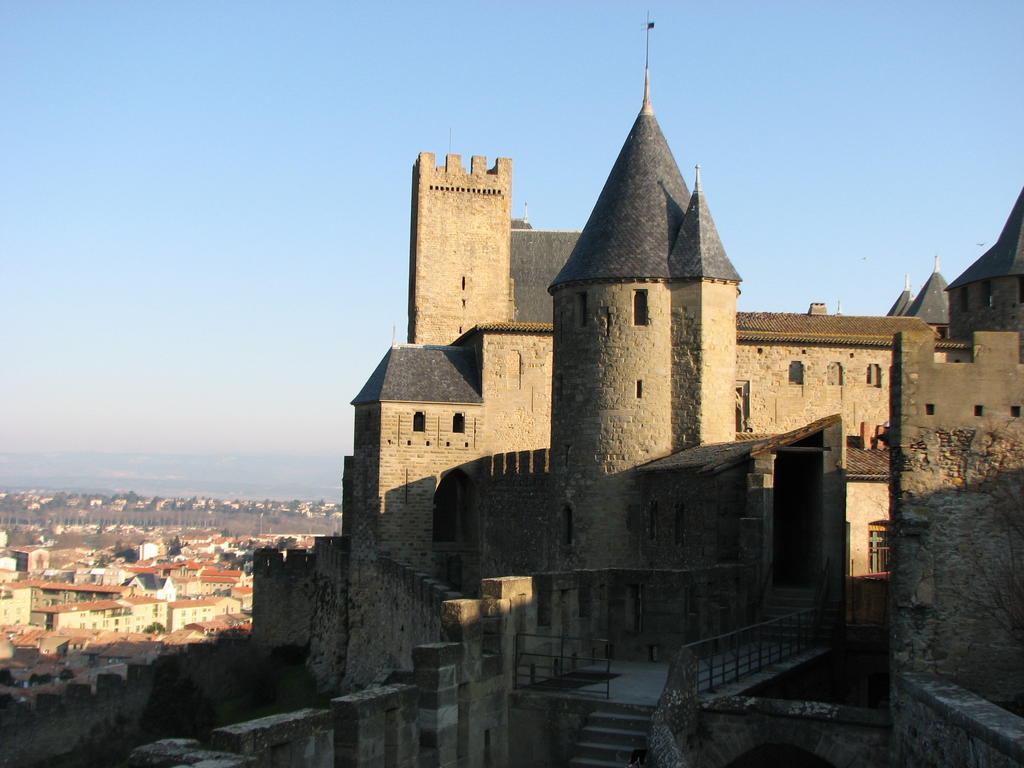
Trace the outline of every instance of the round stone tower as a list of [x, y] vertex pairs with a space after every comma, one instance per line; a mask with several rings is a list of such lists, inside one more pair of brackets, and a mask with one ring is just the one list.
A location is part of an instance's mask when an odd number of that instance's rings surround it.
[[[554, 346], [551, 453], [550, 462], [554, 493], [548, 561], [552, 568], [628, 566], [635, 563], [630, 524], [639, 514], [634, 467], [710, 438], [734, 440], [735, 302], [739, 277], [727, 260], [698, 186], [691, 197], [656, 120], [646, 87], [644, 102], [574, 250], [549, 289], [553, 296]], [[713, 387], [706, 386], [706, 352], [714, 357]], [[722, 401], [711, 409], [705, 399], [712, 393]], [[714, 350], [704, 346], [714, 329]]]
[[973, 331], [1024, 331], [1024, 190], [1023, 188], [996, 243], [948, 286], [950, 334], [954, 339], [969, 339]]

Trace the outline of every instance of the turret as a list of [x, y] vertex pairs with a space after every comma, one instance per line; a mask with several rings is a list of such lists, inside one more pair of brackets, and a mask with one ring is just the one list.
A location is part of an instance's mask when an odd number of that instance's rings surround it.
[[[646, 79], [643, 104], [573, 252], [550, 287], [554, 306], [554, 359], [551, 460], [554, 501], [549, 557], [552, 568], [627, 566], [634, 551], [628, 529], [630, 514], [636, 515], [633, 468], [704, 438], [706, 424], [718, 421], [717, 407], [706, 409], [708, 395], [721, 396], [732, 425], [735, 357], [735, 296], [738, 277], [725, 256], [701, 193], [691, 196], [654, 115]], [[703, 363], [712, 334], [723, 366], [710, 389], [700, 380], [707, 371]], [[675, 403], [682, 390], [691, 401], [680, 407], [686, 418], [675, 418]], [[733, 439], [733, 426], [708, 432], [718, 439]], [[717, 380], [728, 381], [723, 394]], [[679, 375], [689, 378], [680, 388]], [[705, 411], [717, 414], [706, 420]]]
[[958, 339], [968, 339], [974, 331], [1000, 330], [1019, 331], [1024, 330], [1024, 313], [1020, 310], [1024, 301], [1024, 189], [1022, 189], [996, 243], [948, 286], [950, 326], [951, 335]]

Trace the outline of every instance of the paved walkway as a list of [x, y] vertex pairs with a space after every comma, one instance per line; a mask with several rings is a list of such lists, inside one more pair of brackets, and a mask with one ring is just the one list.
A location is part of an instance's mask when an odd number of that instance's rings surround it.
[[[611, 661], [610, 672], [616, 676], [607, 682], [609, 694], [608, 701], [627, 704], [656, 705], [666, 683], [669, 665], [665, 663]], [[606, 682], [602, 681], [572, 690], [558, 691], [558, 696], [581, 696], [604, 699]], [[599, 671], [604, 671], [603, 664]]]

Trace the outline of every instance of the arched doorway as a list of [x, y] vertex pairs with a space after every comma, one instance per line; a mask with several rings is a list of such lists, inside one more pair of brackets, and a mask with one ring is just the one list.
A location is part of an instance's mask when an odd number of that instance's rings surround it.
[[446, 474], [438, 485], [433, 497], [433, 510], [432, 533], [435, 569], [435, 577], [462, 591], [473, 586], [479, 553], [478, 530], [474, 485], [470, 477], [462, 470], [456, 469]]

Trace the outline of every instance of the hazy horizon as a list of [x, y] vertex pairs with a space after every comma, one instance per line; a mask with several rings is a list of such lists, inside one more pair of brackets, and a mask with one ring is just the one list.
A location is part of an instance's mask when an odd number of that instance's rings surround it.
[[133, 491], [141, 495], [182, 497], [201, 496], [226, 499], [319, 500], [341, 502], [342, 457], [298, 456], [279, 454], [180, 454], [70, 451], [66, 452], [0, 452], [0, 489], [60, 491], [109, 494]]

